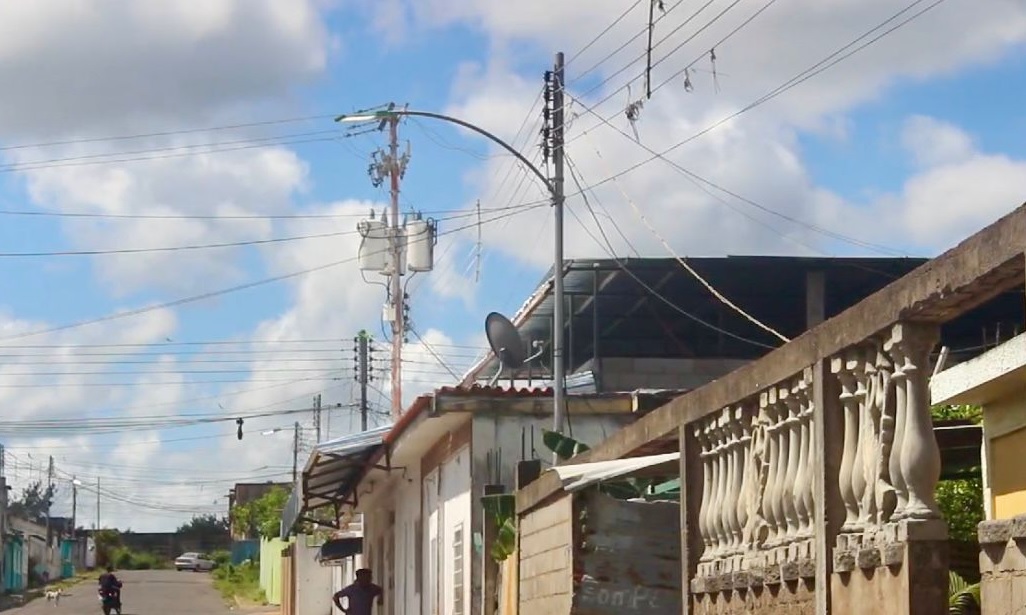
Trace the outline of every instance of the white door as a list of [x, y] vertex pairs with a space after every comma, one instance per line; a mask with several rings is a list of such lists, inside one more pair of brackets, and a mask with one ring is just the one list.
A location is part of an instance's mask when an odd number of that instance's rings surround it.
[[424, 613], [428, 615], [442, 615], [440, 600], [441, 595], [439, 588], [441, 578], [440, 569], [439, 533], [441, 521], [441, 511], [439, 507], [440, 472], [436, 469], [423, 479], [423, 512], [422, 519], [426, 526], [423, 532], [424, 542], [423, 555], [424, 559], [423, 568], [426, 578], [426, 582], [423, 588]]
[[443, 512], [442, 519], [441, 556], [445, 564], [442, 568], [443, 572], [444, 603], [446, 615], [467, 615], [469, 611], [471, 569], [470, 564], [470, 519], [471, 503], [470, 496], [471, 484], [469, 447], [464, 447], [461, 451], [443, 465], [441, 473], [441, 507]]

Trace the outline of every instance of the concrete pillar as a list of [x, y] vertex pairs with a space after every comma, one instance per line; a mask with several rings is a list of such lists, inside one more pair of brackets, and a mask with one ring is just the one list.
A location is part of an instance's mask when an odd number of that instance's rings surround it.
[[821, 271], [811, 271], [806, 273], [806, 327], [810, 329], [822, 322], [826, 319], [826, 279], [825, 272]]

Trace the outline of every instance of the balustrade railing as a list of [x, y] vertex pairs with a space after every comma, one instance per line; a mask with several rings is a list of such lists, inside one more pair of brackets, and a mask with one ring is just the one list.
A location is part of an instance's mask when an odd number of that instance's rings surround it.
[[839, 471], [825, 477], [834, 498], [839, 496], [843, 518], [831, 520], [840, 533], [833, 545], [834, 570], [841, 572], [899, 562], [902, 549], [890, 547], [906, 541], [913, 532], [943, 533], [943, 523], [930, 523], [941, 518], [933, 494], [940, 472], [939, 451], [932, 430], [928, 395], [929, 355], [938, 338], [936, 327], [902, 323], [832, 358], [825, 373], [831, 381], [824, 384], [823, 413], [837, 413], [840, 429], [817, 442], [814, 417], [823, 415], [814, 406], [812, 367], [789, 379], [688, 425], [697, 453], [702, 487], [696, 525], [701, 552], [691, 587], [693, 593], [717, 592], [816, 577], [814, 480], [823, 467], [817, 467], [817, 447], [841, 447]]

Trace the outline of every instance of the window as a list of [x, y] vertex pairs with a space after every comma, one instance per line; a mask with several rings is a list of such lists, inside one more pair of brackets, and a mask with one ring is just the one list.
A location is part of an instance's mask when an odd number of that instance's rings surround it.
[[452, 545], [453, 551], [453, 615], [463, 615], [464, 611], [464, 555], [463, 532], [463, 524], [461, 523], [454, 528]]

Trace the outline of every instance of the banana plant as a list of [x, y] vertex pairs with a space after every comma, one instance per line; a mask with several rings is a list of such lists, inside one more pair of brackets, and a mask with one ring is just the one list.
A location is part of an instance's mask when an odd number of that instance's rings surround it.
[[980, 605], [981, 601], [980, 594], [980, 583], [970, 584], [956, 572], [950, 570], [949, 575], [949, 615], [972, 615], [980, 613]]
[[[618, 480], [604, 482], [597, 487], [603, 492], [611, 497], [622, 500], [644, 498], [652, 485], [652, 481], [633, 478], [627, 478]], [[564, 461], [589, 450], [587, 445], [568, 436], [553, 431], [543, 430], [542, 440], [546, 447]]]

